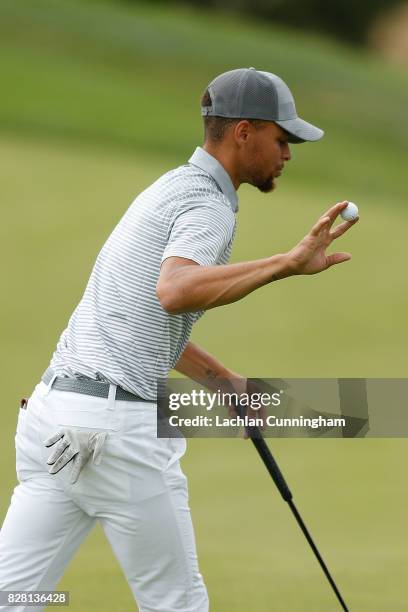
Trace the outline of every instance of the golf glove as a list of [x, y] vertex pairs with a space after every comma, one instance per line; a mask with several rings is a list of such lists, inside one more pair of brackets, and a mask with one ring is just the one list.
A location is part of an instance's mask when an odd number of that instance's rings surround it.
[[50, 474], [56, 474], [72, 460], [72, 468], [70, 478], [70, 483], [73, 484], [77, 481], [81, 471], [88, 461], [91, 455], [95, 465], [100, 464], [102, 457], [102, 449], [106, 436], [106, 432], [92, 432], [71, 428], [63, 428], [43, 442], [46, 447], [50, 447], [56, 444], [46, 463], [51, 466], [48, 470]]

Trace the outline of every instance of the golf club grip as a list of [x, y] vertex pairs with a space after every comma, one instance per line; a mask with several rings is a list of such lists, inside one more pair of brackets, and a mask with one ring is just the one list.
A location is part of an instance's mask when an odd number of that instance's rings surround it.
[[[292, 494], [274, 458], [269, 448], [264, 439], [260, 430], [257, 426], [246, 427], [246, 432], [257, 450], [263, 462], [279, 491], [283, 499], [287, 502], [292, 499]], [[246, 408], [239, 401], [235, 405], [235, 409], [239, 416], [244, 416]]]
[[292, 499], [292, 494], [276, 462], [269, 448], [259, 431], [257, 437], [251, 437], [251, 439], [266, 467], [277, 487], [283, 499], [287, 502]]

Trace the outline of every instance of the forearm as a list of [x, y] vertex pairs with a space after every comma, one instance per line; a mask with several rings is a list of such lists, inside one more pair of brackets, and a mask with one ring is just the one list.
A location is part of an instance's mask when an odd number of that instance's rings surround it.
[[193, 343], [189, 342], [174, 369], [191, 379], [196, 381], [213, 391], [217, 391], [222, 383], [226, 379], [234, 381], [234, 387], [240, 381], [245, 381], [246, 379], [231, 370], [227, 368], [211, 355]]
[[286, 255], [276, 255], [265, 259], [232, 264], [212, 266], [187, 265], [178, 267], [169, 274], [165, 286], [158, 285], [157, 291], [164, 308], [172, 314], [205, 310], [237, 301], [260, 287], [269, 283], [291, 275]]

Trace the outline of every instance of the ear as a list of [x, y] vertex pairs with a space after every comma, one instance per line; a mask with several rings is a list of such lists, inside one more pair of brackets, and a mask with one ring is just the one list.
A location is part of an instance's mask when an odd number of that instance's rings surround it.
[[237, 123], [234, 127], [234, 137], [237, 143], [243, 145], [247, 142], [251, 134], [253, 127], [248, 120], [244, 119]]

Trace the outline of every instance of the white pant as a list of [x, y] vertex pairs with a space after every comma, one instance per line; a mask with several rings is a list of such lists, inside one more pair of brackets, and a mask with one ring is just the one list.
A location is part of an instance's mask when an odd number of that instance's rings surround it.
[[[19, 485], [14, 489], [10, 506], [0, 533], [0, 590], [54, 590], [70, 560], [98, 519], [125, 574], [141, 612], [208, 612], [207, 592], [198, 569], [194, 534], [189, 510], [186, 478], [180, 469], [179, 458], [185, 453], [185, 439], [156, 438], [156, 409], [154, 403], [111, 400], [76, 393], [55, 390], [40, 382], [29, 400], [27, 410], [20, 409], [16, 437], [16, 466]], [[72, 426], [106, 431], [108, 435], [104, 444], [102, 462], [97, 467], [90, 460], [74, 485], [69, 484], [70, 463], [56, 475], [48, 474], [46, 461], [51, 451], [43, 446], [43, 441], [61, 426]], [[0, 607], [11, 612], [30, 612], [44, 607]]]

